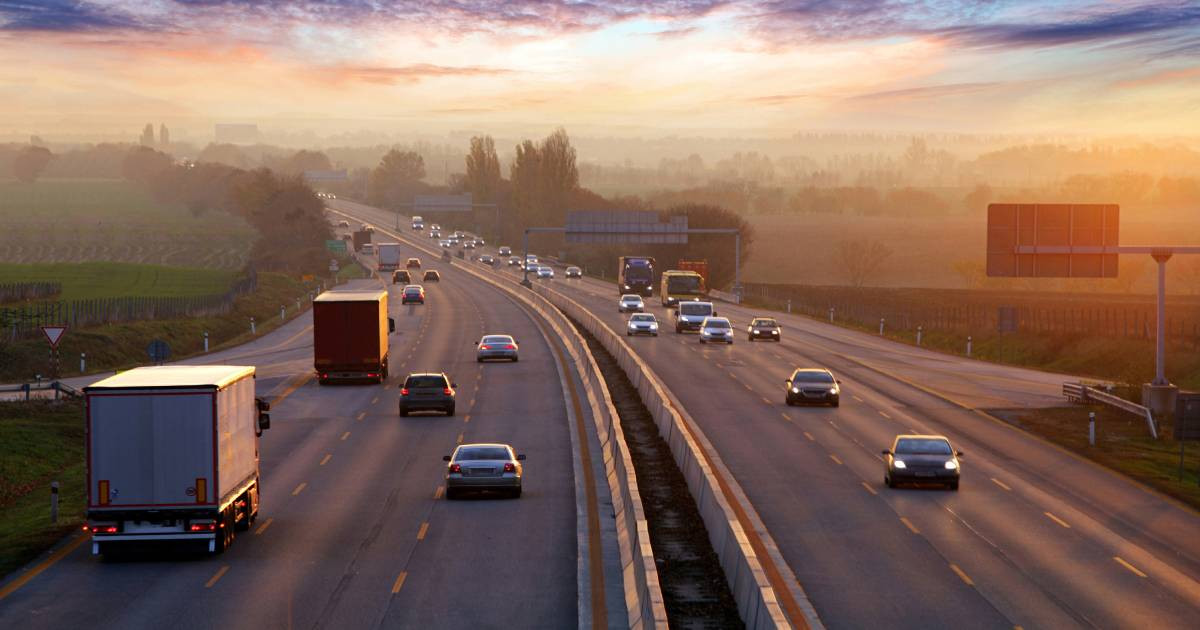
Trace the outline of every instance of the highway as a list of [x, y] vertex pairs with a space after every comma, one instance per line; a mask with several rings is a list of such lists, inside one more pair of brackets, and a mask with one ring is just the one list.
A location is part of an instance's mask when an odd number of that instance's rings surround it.
[[[385, 385], [318, 386], [312, 378], [311, 318], [307, 313], [254, 343], [186, 362], [251, 364], [259, 366], [258, 392], [274, 399], [271, 428], [261, 440], [262, 504], [259, 520], [222, 555], [136, 554], [120, 559], [93, 558], [83, 535], [65, 543], [57, 561], [34, 566], [32, 580], [0, 594], [0, 627], [32, 629], [78, 627], [268, 628], [481, 627], [574, 627], [580, 618], [604, 620], [581, 595], [600, 570], [580, 560], [579, 544], [600, 544], [578, 537], [576, 486], [567, 399], [551, 346], [529, 314], [496, 289], [464, 273], [426, 262], [443, 273], [441, 284], [426, 284], [427, 304], [399, 306], [399, 291], [393, 291], [388, 306], [397, 328], [391, 339], [391, 377]], [[443, 456], [461, 442], [506, 441], [528, 456], [523, 496], [518, 500], [478, 497], [450, 502], [442, 497]], [[409, 371], [446, 371], [458, 385], [457, 416], [397, 415], [398, 385]], [[521, 362], [477, 364], [473, 344], [484, 333], [512, 333], [521, 343]], [[606, 601], [613, 619], [624, 617], [619, 569], [600, 590], [617, 593]], [[378, 287], [379, 280], [359, 280], [350, 287]]]
[[[709, 439], [744, 491], [827, 627], [943, 627], [1194, 627], [1200, 608], [1200, 517], [1192, 510], [1006, 424], [988, 410], [1063, 404], [1058, 392], [1064, 376], [990, 364], [926, 351], [796, 316], [774, 314], [784, 326], [783, 343], [749, 342], [741, 335], [732, 346], [699, 345], [695, 335], [675, 335], [669, 327], [659, 338], [630, 338], [629, 343], [648, 362]], [[964, 455], [962, 490], [887, 489], [879, 450], [888, 448], [896, 433], [945, 433]], [[844, 383], [841, 408], [802, 408], [783, 405], [783, 380], [798, 366], [829, 366]], [[584, 305], [620, 333], [628, 316], [617, 313], [615, 285], [592, 279], [563, 281], [561, 270], [549, 286]], [[395, 214], [341, 201], [330, 205], [382, 226], [394, 226]], [[717, 309], [742, 331], [756, 312], [721, 302]], [[652, 297], [649, 310], [665, 320], [668, 312]], [[506, 268], [495, 271], [516, 281], [520, 275]]]

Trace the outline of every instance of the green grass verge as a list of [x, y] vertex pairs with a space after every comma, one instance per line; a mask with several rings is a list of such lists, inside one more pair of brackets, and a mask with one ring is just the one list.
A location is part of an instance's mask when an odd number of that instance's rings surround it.
[[20, 282], [58, 282], [62, 284], [62, 292], [56, 299], [63, 300], [122, 297], [171, 297], [212, 295], [226, 293], [238, 273], [231, 270], [171, 267], [113, 262], [89, 262], [85, 263], [59, 263], [25, 264], [0, 263], [0, 284]]
[[[1160, 440], [1150, 439], [1144, 420], [1102, 405], [1000, 412], [996, 413], [1024, 429], [1179, 500], [1200, 510], [1200, 490], [1197, 473], [1200, 468], [1200, 445], [1190, 443], [1185, 450], [1183, 478], [1179, 477], [1179, 442], [1172, 439], [1173, 427], [1167, 422], [1160, 429]], [[1088, 411], [1097, 413], [1096, 446], [1088, 445]]]
[[[250, 317], [255, 317], [257, 338], [281, 325], [280, 306], [284, 307], [288, 319], [309, 307], [309, 291], [316, 292], [316, 287], [281, 274], [263, 272], [258, 274], [258, 288], [254, 293], [237, 299], [231, 312], [223, 316], [185, 319], [125, 322], [67, 331], [59, 346], [62, 365], [61, 377], [79, 376], [79, 355], [86, 352], [88, 373], [129, 368], [147, 363], [146, 346], [155, 339], [164, 340], [170, 347], [172, 360], [201, 353], [203, 349], [203, 332], [209, 332], [210, 351], [245, 342], [253, 338], [249, 328]], [[48, 360], [45, 340], [38, 338], [9, 342], [0, 340], [0, 382], [20, 382], [32, 380], [35, 374], [48, 374]], [[300, 298], [300, 307], [297, 311], [297, 298]]]
[[[82, 524], [85, 509], [84, 488], [84, 430], [82, 401], [56, 401], [0, 402], [0, 576], [5, 575], [27, 563]], [[60, 483], [59, 521], [51, 525], [49, 517], [50, 485], [54, 480]]]

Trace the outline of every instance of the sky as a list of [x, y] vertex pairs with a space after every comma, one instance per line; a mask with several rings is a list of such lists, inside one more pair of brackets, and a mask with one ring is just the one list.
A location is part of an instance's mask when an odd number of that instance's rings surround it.
[[135, 133], [147, 122], [167, 124], [196, 140], [210, 139], [214, 122], [252, 122], [261, 127], [335, 134], [367, 129], [432, 132], [469, 129], [499, 134], [534, 132], [557, 126], [607, 135], [768, 135], [812, 131], [863, 131], [1136, 135], [1194, 133], [1200, 120], [1200, 1], [1158, 0], [838, 0], [668, 0], [664, 1], [442, 0], [387, 2], [380, 0], [0, 0], [0, 137]]

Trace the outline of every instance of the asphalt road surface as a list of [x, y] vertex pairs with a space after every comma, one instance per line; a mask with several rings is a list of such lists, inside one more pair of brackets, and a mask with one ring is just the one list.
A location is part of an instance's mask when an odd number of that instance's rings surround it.
[[[748, 342], [743, 334], [732, 346], [700, 345], [696, 335], [676, 335], [669, 325], [658, 338], [638, 337], [629, 340], [698, 423], [745, 492], [826, 625], [833, 628], [1022, 627], [1195, 627], [1200, 611], [1200, 514], [1004, 423], [985, 410], [1060, 405], [1063, 376], [975, 361], [918, 349], [797, 316], [769, 313], [784, 325], [783, 343]], [[961, 491], [885, 487], [880, 453], [898, 433], [944, 433], [964, 455]], [[841, 408], [785, 406], [783, 381], [800, 366], [828, 366], [843, 381]], [[595, 279], [563, 280], [560, 268], [550, 286], [586, 306], [620, 333], [628, 316], [616, 313], [617, 287]], [[339, 200], [330, 205], [382, 226], [394, 226], [394, 214]], [[741, 332], [757, 312], [721, 302], [717, 308]], [[656, 296], [647, 300], [649, 311], [669, 321]], [[495, 272], [517, 280], [520, 274], [505, 266]]]
[[[259, 393], [275, 397], [271, 428], [261, 440], [262, 504], [259, 520], [223, 556], [137, 555], [114, 561], [91, 556], [89, 544], [82, 544], [0, 601], [0, 628], [173, 628], [572, 627], [578, 623], [577, 519], [572, 453], [564, 396], [550, 347], [531, 318], [494, 288], [465, 274], [441, 268], [444, 281], [426, 285], [427, 305], [400, 305], [398, 289], [388, 302], [397, 328], [391, 339], [391, 379], [384, 385], [318, 386], [312, 378], [311, 318], [306, 314], [252, 344], [187, 362], [257, 364]], [[523, 497], [518, 500], [483, 497], [450, 502], [441, 495], [443, 456], [461, 441], [506, 441], [528, 456]], [[457, 416], [397, 416], [398, 384], [408, 371], [447, 371], [458, 384]], [[521, 342], [521, 362], [476, 364], [473, 342], [485, 333], [513, 333]], [[363, 280], [356, 286], [379, 287], [378, 280]]]

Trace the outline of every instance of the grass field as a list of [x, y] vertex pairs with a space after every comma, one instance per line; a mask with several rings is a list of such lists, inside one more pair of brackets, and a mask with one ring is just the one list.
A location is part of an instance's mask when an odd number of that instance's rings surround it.
[[55, 299], [66, 300], [118, 297], [176, 297], [221, 294], [227, 291], [238, 273], [234, 270], [172, 267], [111, 262], [18, 264], [0, 261], [0, 283], [54, 281], [62, 283], [62, 293]]
[[228, 269], [244, 267], [256, 234], [242, 219], [223, 213], [209, 212], [196, 216], [180, 205], [157, 203], [135, 184], [119, 180], [44, 179], [31, 184], [8, 180], [0, 183], [0, 261], [11, 263], [33, 263], [107, 261]]
[[[77, 401], [0, 402], [0, 577], [16, 569], [81, 525], [84, 512], [84, 449], [83, 404]], [[60, 483], [59, 521], [52, 525], [49, 519], [50, 485], [53, 480]]]

